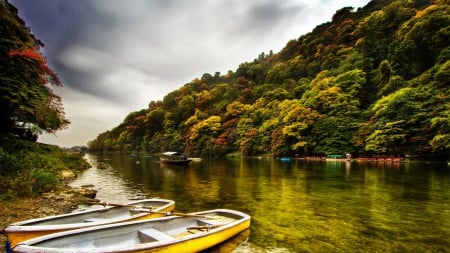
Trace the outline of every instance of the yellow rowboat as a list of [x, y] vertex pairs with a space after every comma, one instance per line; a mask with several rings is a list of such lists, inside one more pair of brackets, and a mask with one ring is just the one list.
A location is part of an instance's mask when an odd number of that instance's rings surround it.
[[73, 252], [96, 253], [116, 253], [120, 252], [135, 253], [151, 252], [178, 253], [198, 252], [212, 247], [232, 237], [249, 228], [251, 219], [249, 215], [241, 212], [227, 209], [217, 209], [208, 211], [199, 212], [181, 216], [171, 216], [140, 221], [120, 223], [82, 229], [73, 230], [44, 236], [25, 241], [12, 248], [12, 252], [21, 253], [64, 253]]
[[[233, 237], [221, 243], [206, 250], [206, 252], [222, 253], [227, 252], [232, 252], [242, 245], [244, 245], [247, 243], [250, 236], [250, 229], [246, 229]], [[237, 252], [246, 252], [246, 251], [243, 247], [242, 249], [238, 249]]]
[[4, 231], [8, 239], [8, 244], [12, 247], [21, 242], [36, 237], [58, 232], [76, 229], [128, 221], [142, 220], [164, 216], [166, 212], [170, 213], [175, 207], [175, 202], [171, 200], [161, 199], [154, 198], [136, 201], [123, 205], [116, 204], [113, 206], [107, 206], [96, 208], [60, 215], [28, 220], [15, 223], [8, 226]]

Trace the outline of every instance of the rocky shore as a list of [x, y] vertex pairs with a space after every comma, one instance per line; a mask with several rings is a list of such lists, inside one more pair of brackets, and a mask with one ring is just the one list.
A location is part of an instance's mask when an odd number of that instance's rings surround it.
[[[95, 190], [83, 187], [79, 188], [72, 188], [68, 186], [63, 186], [60, 190], [51, 192], [44, 193], [38, 196], [23, 198], [19, 198], [9, 201], [0, 201], [0, 229], [2, 230], [11, 223], [36, 218], [67, 213], [77, 209], [78, 205], [83, 204], [95, 198]], [[6, 236], [1, 232], [0, 239], [0, 252], [5, 252]]]

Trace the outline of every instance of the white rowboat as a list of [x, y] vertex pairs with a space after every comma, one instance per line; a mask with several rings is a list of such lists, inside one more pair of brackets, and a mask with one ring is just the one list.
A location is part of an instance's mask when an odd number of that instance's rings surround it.
[[250, 216], [242, 212], [226, 209], [218, 209], [181, 216], [171, 216], [152, 219], [144, 221], [128, 222], [74, 230], [39, 237], [18, 244], [11, 250], [18, 253], [56, 253], [81, 252], [88, 253], [149, 252], [170, 252], [177, 253], [198, 252], [214, 246], [234, 236], [247, 229], [250, 225]]

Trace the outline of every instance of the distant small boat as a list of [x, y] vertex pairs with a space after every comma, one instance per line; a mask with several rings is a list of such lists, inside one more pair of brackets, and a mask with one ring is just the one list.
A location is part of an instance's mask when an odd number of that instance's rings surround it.
[[145, 252], [154, 252], [177, 253], [198, 252], [212, 247], [232, 237], [249, 228], [251, 219], [249, 215], [241, 212], [227, 209], [218, 209], [181, 216], [172, 216], [141, 221], [121, 223], [68, 231], [40, 237], [23, 242], [11, 250], [18, 253], [29, 253], [82, 252], [88, 253]]
[[121, 222], [154, 218], [164, 216], [164, 212], [171, 212], [175, 207], [175, 202], [171, 200], [159, 199], [148, 199], [131, 202], [123, 205], [115, 206], [108, 206], [60, 215], [28, 220], [15, 223], [8, 226], [4, 231], [8, 239], [10, 246], [13, 247], [17, 244], [25, 240], [49, 234], [63, 231], [102, 225]]
[[193, 159], [189, 158], [188, 157], [186, 154], [178, 152], [164, 152], [160, 158], [160, 162], [164, 163], [177, 164], [182, 165], [189, 164], [192, 160]]

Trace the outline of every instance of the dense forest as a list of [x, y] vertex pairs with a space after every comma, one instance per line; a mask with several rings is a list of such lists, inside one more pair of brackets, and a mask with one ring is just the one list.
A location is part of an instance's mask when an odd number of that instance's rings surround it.
[[91, 150], [155, 153], [168, 150], [181, 151], [199, 155], [220, 156], [234, 151], [246, 155], [269, 154], [275, 156], [299, 156], [341, 154], [350, 153], [360, 156], [419, 156], [429, 158], [448, 159], [450, 144], [450, 6], [447, 0], [373, 0], [362, 8], [345, 7], [336, 11], [329, 22], [319, 25], [310, 32], [288, 42], [280, 52], [261, 53], [253, 62], [244, 62], [235, 70], [224, 74], [217, 72], [213, 74], [206, 73], [165, 96], [162, 101], [151, 101], [147, 109], [130, 113], [119, 126], [100, 134], [88, 144]]

